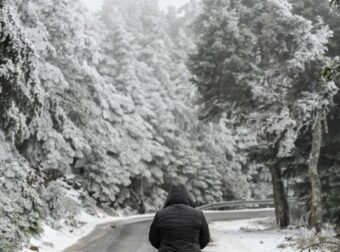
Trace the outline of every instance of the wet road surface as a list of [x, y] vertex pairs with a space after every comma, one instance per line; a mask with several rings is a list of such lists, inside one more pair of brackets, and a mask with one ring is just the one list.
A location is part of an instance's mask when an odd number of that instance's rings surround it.
[[[158, 252], [148, 243], [148, 233], [151, 222], [151, 218], [144, 218], [146, 219], [135, 221], [131, 220], [126, 222], [122, 221], [114, 223], [109, 223], [98, 225], [92, 233], [78, 241], [78, 243], [64, 250], [64, 252]], [[248, 210], [234, 211], [210, 211], [204, 212], [208, 222], [247, 219], [274, 216], [274, 210], [270, 208], [265, 209]]]

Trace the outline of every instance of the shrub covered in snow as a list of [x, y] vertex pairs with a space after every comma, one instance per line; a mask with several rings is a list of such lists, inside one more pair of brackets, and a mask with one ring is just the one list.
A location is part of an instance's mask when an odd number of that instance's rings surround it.
[[41, 219], [42, 203], [37, 192], [38, 185], [35, 179], [36, 177], [30, 170], [28, 163], [20, 157], [19, 153], [12, 153], [13, 147], [5, 142], [4, 134], [0, 130], [0, 251], [7, 252], [12, 252], [19, 248], [23, 242], [27, 242], [29, 237], [37, 234], [41, 231], [40, 227]]

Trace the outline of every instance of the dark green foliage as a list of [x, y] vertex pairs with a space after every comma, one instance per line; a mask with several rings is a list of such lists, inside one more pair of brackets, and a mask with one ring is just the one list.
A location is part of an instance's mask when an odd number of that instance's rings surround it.
[[338, 6], [340, 3], [340, 1], [338, 0], [330, 0], [330, 3], [328, 3], [332, 6], [333, 5], [334, 6]]
[[338, 86], [340, 82], [340, 62], [338, 58], [336, 58], [327, 64], [329, 65], [327, 66], [325, 66], [322, 71], [322, 75], [325, 80], [330, 81], [334, 81]]

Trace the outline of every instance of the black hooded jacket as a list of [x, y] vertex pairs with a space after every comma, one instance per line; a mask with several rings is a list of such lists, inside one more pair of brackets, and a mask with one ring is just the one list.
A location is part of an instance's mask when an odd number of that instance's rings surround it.
[[151, 244], [161, 252], [199, 252], [209, 243], [210, 237], [208, 225], [204, 215], [202, 212], [194, 208], [193, 201], [184, 185], [183, 184], [172, 186], [168, 195], [164, 208], [155, 215], [153, 222], [150, 228], [149, 237]]

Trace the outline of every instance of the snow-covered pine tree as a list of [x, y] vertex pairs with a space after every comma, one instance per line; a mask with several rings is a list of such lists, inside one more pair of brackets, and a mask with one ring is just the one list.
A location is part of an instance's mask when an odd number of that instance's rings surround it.
[[20, 155], [16, 148], [21, 149], [23, 142], [33, 134], [32, 129], [32, 122], [34, 118], [39, 117], [44, 99], [43, 100], [44, 93], [41, 88], [36, 69], [39, 61], [35, 54], [31, 44], [25, 37], [24, 30], [14, 2], [5, 0], [0, 2], [0, 21], [1, 25], [0, 36], [0, 114], [0, 225], [0, 250], [6, 252], [11, 252], [20, 248], [23, 242], [27, 242], [29, 237], [40, 232], [40, 215], [42, 206], [37, 193], [37, 188], [40, 188], [34, 171], [32, 171], [30, 165]]
[[0, 250], [4, 252], [11, 252], [20, 249], [23, 243], [27, 243], [29, 239], [32, 235], [38, 235], [41, 231], [41, 216], [43, 207], [43, 203], [40, 199], [40, 197], [37, 192], [39, 187], [41, 188], [38, 177], [32, 169], [27, 161], [23, 159], [15, 149], [14, 145], [6, 142], [4, 133], [0, 130], [0, 181], [1, 185], [0, 196]]
[[30, 126], [34, 118], [38, 116], [43, 103], [43, 97], [44, 93], [41, 87], [37, 73], [37, 68], [38, 60], [34, 53], [34, 50], [25, 37], [21, 24], [20, 16], [18, 15], [15, 3], [11, 6], [8, 0], [1, 3], [1, 20], [2, 24], [0, 45], [1, 55], [1, 87], [0, 92], [1, 98], [0, 115], [0, 126], [5, 132], [9, 140], [13, 141], [20, 146], [32, 134]]
[[[226, 112], [236, 117], [236, 122], [240, 125], [244, 125], [257, 129], [259, 145], [265, 147], [260, 153], [270, 152], [267, 160], [278, 160], [291, 156], [294, 149], [294, 143], [303, 126], [309, 127], [314, 124], [315, 114], [319, 109], [331, 105], [333, 96], [336, 89], [332, 83], [323, 83], [319, 77], [315, 79], [315, 86], [310, 86], [307, 78], [303, 78], [304, 74], [310, 73], [308, 65], [317, 65], [325, 53], [327, 40], [331, 34], [326, 26], [313, 27], [311, 23], [300, 16], [293, 14], [291, 5], [286, 1], [274, 1], [252, 2], [239, 0], [231, 1], [215, 1], [205, 0], [202, 13], [196, 21], [197, 45], [197, 50], [191, 57], [190, 68], [194, 76], [194, 81], [203, 97], [204, 110], [208, 118]], [[275, 162], [271, 166], [274, 194], [278, 223], [283, 227], [288, 226], [288, 207], [284, 189], [281, 178], [281, 163]], [[310, 113], [302, 114], [301, 110], [304, 105]]]
[[[186, 52], [184, 48], [192, 46], [189, 42], [177, 40], [181, 37], [170, 38], [165, 29], [167, 25], [155, 6], [146, 1], [120, 4], [115, 1], [107, 1], [104, 5], [105, 10], [111, 9], [117, 15], [108, 15], [106, 10], [102, 15], [102, 19], [108, 28], [106, 36], [103, 40], [104, 55], [114, 55], [113, 45], [121, 47], [116, 52], [115, 61], [123, 62], [129, 62], [130, 79], [125, 78], [124, 85], [115, 75], [115, 71], [108, 70], [118, 63], [103, 59], [103, 64], [99, 64], [99, 71], [108, 75], [114, 85], [127, 88], [132, 85], [140, 86], [142, 93], [138, 92], [147, 102], [143, 107], [154, 112], [153, 116], [148, 115], [144, 118], [155, 130], [161, 145], [165, 145], [171, 152], [166, 159], [157, 159], [156, 163], [161, 169], [165, 179], [165, 183], [169, 184], [177, 178], [185, 182], [189, 178], [195, 179], [194, 171], [202, 168], [205, 161], [199, 160], [196, 156], [205, 156], [205, 153], [196, 153], [195, 148], [190, 141], [190, 130], [194, 130], [194, 125], [198, 123], [197, 118], [190, 116], [194, 111], [188, 107], [192, 104], [192, 97], [196, 90], [188, 81], [190, 75], [184, 65]], [[128, 38], [132, 43], [127, 51], [127, 43], [121, 43]], [[174, 43], [182, 43], [180, 52]], [[130, 9], [139, 10], [131, 16]], [[118, 30], [120, 34], [117, 34], [117, 25], [121, 26]], [[130, 60], [122, 60], [123, 55]], [[119, 63], [119, 69], [125, 68]], [[221, 176], [216, 172], [216, 179]], [[137, 67], [133, 71], [133, 64]], [[135, 108], [142, 108], [141, 104]], [[196, 191], [202, 193], [204, 189]], [[220, 200], [220, 195], [215, 198]], [[132, 49], [136, 50], [131, 54]]]
[[[75, 173], [84, 179], [84, 185], [90, 195], [96, 199], [99, 205], [105, 204], [111, 205], [115, 202], [117, 206], [123, 203], [127, 195], [124, 188], [130, 184], [131, 171], [127, 170], [118, 160], [120, 151], [128, 141], [120, 131], [119, 125], [122, 125], [124, 113], [134, 111], [133, 105], [130, 98], [119, 94], [113, 86], [108, 85], [96, 70], [94, 64], [97, 63], [98, 49], [87, 23], [87, 15], [82, 8], [80, 2], [62, 1], [56, 2], [52, 1], [42, 3], [35, 6], [40, 18], [40, 24], [45, 27], [49, 35], [48, 39], [56, 53], [51, 55], [46, 60], [57, 69], [67, 84], [65, 91], [55, 102], [60, 110], [57, 117], [53, 122], [58, 124], [54, 127], [72, 149], [69, 153], [73, 153], [68, 172]], [[121, 197], [120, 202], [116, 199]]]
[[[29, 234], [39, 232], [38, 219], [51, 217], [58, 221], [68, 214], [65, 205], [63, 181], [80, 180], [82, 188], [81, 194], [88, 194], [94, 198], [99, 206], [119, 208], [154, 206], [161, 206], [166, 190], [173, 181], [187, 182], [194, 193], [197, 203], [205, 203], [226, 198], [240, 198], [249, 193], [246, 181], [240, 170], [233, 169], [232, 162], [224, 156], [236, 156], [233, 152], [233, 137], [224, 125], [204, 126], [195, 115], [192, 103], [196, 90], [189, 81], [190, 75], [185, 66], [186, 50], [193, 45], [184, 39], [187, 27], [181, 29], [176, 38], [171, 39], [167, 31], [168, 24], [154, 1], [130, 2], [116, 1], [117, 11], [112, 25], [96, 27], [79, 1], [30, 0], [32, 1], [1, 1], [1, 19], [5, 25], [1, 31], [0, 50], [3, 57], [1, 63], [1, 87], [2, 117], [0, 127], [13, 142], [26, 160], [21, 160], [14, 147], [10, 150], [10, 162], [0, 166], [0, 170], [8, 183], [2, 197], [6, 201], [1, 209], [8, 216], [7, 200], [9, 196], [16, 199], [9, 202], [13, 214], [3, 223], [11, 223], [2, 229], [10, 229], [0, 243], [4, 251], [9, 246], [17, 247]], [[39, 185], [42, 213], [38, 217], [38, 201], [33, 180], [41, 181]], [[13, 184], [12, 178], [23, 187], [21, 191], [7, 191]], [[17, 214], [31, 211], [16, 221]], [[236, 177], [243, 177], [243, 183], [236, 183]], [[0, 135], [1, 147], [7, 145]], [[14, 219], [19, 227], [11, 224]], [[17, 241], [11, 240], [18, 234]], [[226, 188], [222, 193], [222, 183]], [[224, 183], [226, 177], [230, 183]], [[139, 13], [132, 13], [137, 8]], [[226, 146], [223, 141], [230, 141]]]
[[[326, 124], [328, 130], [324, 132], [323, 143], [321, 148], [320, 159], [318, 168], [321, 176], [322, 193], [322, 204], [324, 207], [323, 218], [332, 222], [337, 222], [338, 227], [340, 224], [340, 220], [338, 219], [339, 211], [339, 201], [334, 191], [338, 190], [338, 182], [340, 181], [340, 177], [337, 175], [339, 170], [338, 165], [339, 159], [336, 151], [338, 148], [339, 142], [337, 130], [339, 126], [338, 105], [340, 101], [339, 98], [339, 93], [337, 93], [334, 98], [335, 106], [331, 107], [327, 119]], [[311, 20], [317, 25], [324, 21], [334, 33], [327, 45], [328, 50], [327, 55], [329, 58], [325, 64], [326, 65], [323, 71], [323, 77], [330, 81], [335, 81], [335, 84], [339, 87], [338, 71], [339, 65], [336, 56], [340, 54], [340, 48], [338, 43], [339, 37], [338, 31], [340, 23], [340, 17], [336, 13], [336, 11], [331, 9], [327, 0], [317, 1], [304, 0], [298, 2], [292, 1], [295, 12]], [[304, 177], [306, 167], [301, 163], [298, 170], [298, 178], [293, 185], [292, 185], [296, 194], [310, 202], [308, 191], [309, 184]], [[309, 140], [307, 135], [302, 135], [300, 142], [300, 153], [304, 152], [304, 145]], [[309, 204], [306, 205], [310, 208]]]

